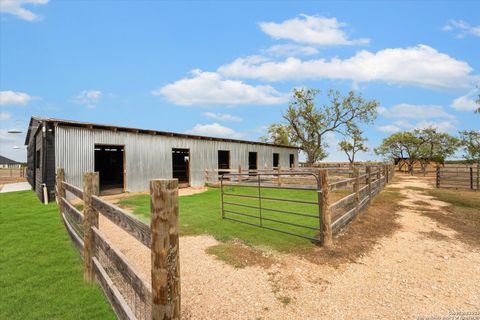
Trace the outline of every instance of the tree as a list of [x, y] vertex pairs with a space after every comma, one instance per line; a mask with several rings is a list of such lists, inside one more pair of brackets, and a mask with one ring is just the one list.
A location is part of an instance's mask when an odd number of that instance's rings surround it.
[[356, 127], [361, 123], [372, 123], [376, 116], [376, 109], [379, 103], [374, 100], [367, 101], [361, 95], [351, 91], [344, 96], [338, 91], [329, 90], [327, 94], [327, 103], [317, 107], [316, 97], [320, 94], [320, 90], [316, 89], [294, 89], [292, 98], [287, 111], [283, 117], [287, 122], [288, 129], [291, 135], [291, 143], [301, 148], [307, 154], [307, 163], [312, 164], [325, 158], [328, 154], [326, 149], [328, 145], [323, 139], [325, 134], [335, 132], [345, 135], [346, 131], [350, 128]]
[[472, 131], [460, 131], [460, 143], [464, 150], [464, 157], [467, 161], [472, 162], [476, 162], [480, 165], [480, 131], [470, 130]]
[[419, 151], [419, 159], [423, 174], [426, 175], [426, 168], [429, 162], [433, 161], [444, 164], [445, 159], [453, 155], [458, 148], [458, 139], [446, 133], [437, 132], [437, 128], [415, 129], [414, 134], [423, 142]]
[[476, 102], [479, 106], [475, 112], [478, 113], [480, 113], [480, 93], [479, 93], [477, 98], [476, 101]]
[[402, 132], [396, 133], [384, 139], [381, 145], [375, 149], [375, 153], [384, 156], [396, 159], [402, 159], [407, 162], [409, 172], [413, 174], [413, 167], [416, 162], [420, 163], [423, 172], [425, 175], [427, 164], [433, 161], [444, 163], [445, 159], [453, 155], [458, 148], [458, 139], [446, 133], [437, 132], [437, 129], [431, 128], [417, 129], [412, 132]]
[[355, 156], [357, 152], [364, 152], [368, 151], [368, 147], [364, 143], [368, 140], [362, 136], [362, 131], [356, 127], [350, 127], [347, 133], [351, 140], [349, 141], [345, 139], [339, 142], [339, 147], [347, 156], [351, 166], [353, 166], [355, 161]]
[[377, 155], [381, 155], [387, 158], [396, 159], [403, 159], [407, 162], [408, 168], [408, 172], [413, 173], [413, 165], [419, 160], [420, 156], [420, 149], [423, 143], [423, 141], [416, 136], [413, 132], [398, 132], [384, 139], [379, 147], [375, 148], [374, 151]]
[[292, 145], [291, 130], [288, 125], [274, 123], [269, 126], [269, 127], [266, 135], [260, 138], [260, 140], [266, 142], [274, 144], [279, 145], [289, 146]]

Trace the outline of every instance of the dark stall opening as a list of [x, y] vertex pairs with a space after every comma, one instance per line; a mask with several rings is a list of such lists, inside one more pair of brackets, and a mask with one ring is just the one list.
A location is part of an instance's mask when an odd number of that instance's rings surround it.
[[124, 168], [124, 146], [106, 145], [95, 145], [94, 171], [99, 173], [99, 182], [100, 192], [103, 194], [111, 194], [120, 193], [125, 191]]
[[295, 159], [294, 154], [290, 154], [289, 157], [289, 164], [290, 168], [296, 167], [295, 166]]
[[249, 156], [248, 160], [249, 170], [257, 170], [257, 152], [249, 152]]
[[278, 168], [279, 164], [279, 153], [273, 153], [273, 166], [274, 168]]
[[219, 150], [218, 153], [218, 166], [219, 172], [218, 170], [219, 175], [226, 174], [230, 173], [229, 172], [228, 169], [230, 169], [230, 151], [226, 150]]
[[189, 180], [189, 149], [172, 149], [172, 168], [173, 170], [172, 177], [178, 179], [180, 187], [188, 186], [190, 181]]

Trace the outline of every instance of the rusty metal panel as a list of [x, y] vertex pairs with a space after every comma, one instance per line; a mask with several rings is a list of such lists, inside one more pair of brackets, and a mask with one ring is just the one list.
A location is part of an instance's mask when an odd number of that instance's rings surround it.
[[55, 158], [56, 168], [64, 168], [66, 182], [71, 183], [79, 187], [82, 185], [82, 173], [94, 171], [94, 144], [123, 145], [125, 152], [126, 190], [132, 192], [144, 191], [148, 190], [149, 180], [156, 178], [172, 178], [172, 148], [184, 148], [190, 150], [190, 185], [195, 186], [203, 186], [205, 182], [205, 169], [216, 169], [218, 165], [218, 150], [230, 150], [230, 168], [236, 168], [240, 165], [244, 168], [248, 168], [248, 152], [257, 152], [258, 165], [259, 169], [273, 166], [273, 153], [280, 153], [280, 166], [285, 168], [289, 167], [289, 154], [295, 154], [295, 166], [298, 167], [298, 153], [296, 149], [254, 144], [182, 138], [139, 133], [98, 129], [91, 129], [57, 125], [55, 132]]

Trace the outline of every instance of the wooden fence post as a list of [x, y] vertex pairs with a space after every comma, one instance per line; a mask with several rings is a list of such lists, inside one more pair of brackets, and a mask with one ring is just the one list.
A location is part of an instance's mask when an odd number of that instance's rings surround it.
[[84, 251], [83, 249], [84, 257], [84, 280], [88, 282], [93, 282], [95, 277], [93, 266], [93, 258], [95, 255], [95, 248], [94, 237], [92, 227], [98, 228], [99, 225], [98, 220], [98, 213], [92, 206], [92, 195], [99, 195], [99, 172], [88, 172], [83, 174], [83, 192], [84, 210], [83, 208], [84, 220], [83, 226], [84, 232]]
[[354, 168], [353, 171], [353, 176], [355, 179], [353, 186], [353, 190], [355, 194], [355, 214], [357, 215], [359, 214], [360, 196], [359, 191], [360, 187], [359, 170], [358, 168]]
[[242, 169], [240, 164], [238, 167], [238, 175], [239, 173], [238, 178], [238, 183], [241, 183], [242, 179], [241, 172], [242, 174]]
[[180, 319], [180, 272], [179, 249], [179, 232], [178, 219], [179, 215], [178, 200], [178, 179], [160, 179], [150, 181], [151, 225], [151, 270], [152, 292], [152, 319]]
[[281, 179], [280, 172], [281, 174], [281, 169], [280, 165], [277, 167], [278, 171], [277, 182], [278, 186], [281, 186]]
[[470, 189], [472, 189], [473, 191], [474, 187], [473, 171], [473, 169], [472, 165], [469, 169], [470, 177]]
[[437, 164], [436, 169], [436, 188], [440, 188], [440, 168]]
[[60, 199], [66, 197], [65, 189], [63, 185], [63, 183], [65, 180], [65, 175], [64, 170], [63, 168], [59, 168], [57, 169], [56, 182], [56, 200], [60, 210], [60, 214], [61, 216], [64, 210], [63, 209], [62, 203]]
[[366, 177], [366, 182], [368, 186], [367, 188], [368, 192], [368, 202], [370, 203], [372, 198], [372, 194], [371, 179], [371, 166], [367, 166], [366, 169], [367, 179]]
[[477, 170], [476, 185], [477, 185], [476, 187], [476, 191], [480, 191], [480, 163], [477, 163]]
[[328, 176], [327, 169], [323, 169], [319, 171], [319, 175], [321, 187], [321, 202], [322, 224], [322, 233], [323, 237], [322, 242], [323, 242], [323, 246], [327, 247], [331, 247], [333, 244], [333, 238], [331, 220], [330, 204], [329, 197], [329, 193]]
[[384, 165], [385, 177], [385, 184], [388, 184], [389, 182], [389, 174], [388, 165]]

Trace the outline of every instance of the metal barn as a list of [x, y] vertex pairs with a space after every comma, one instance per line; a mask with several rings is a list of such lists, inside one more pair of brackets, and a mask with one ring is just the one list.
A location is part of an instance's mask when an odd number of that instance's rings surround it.
[[106, 193], [147, 191], [150, 178], [178, 178], [181, 186], [203, 186], [205, 182], [205, 169], [233, 169], [239, 166], [253, 170], [268, 167], [298, 167], [298, 148], [243, 140], [218, 138], [98, 124], [38, 117], [31, 117], [26, 139], [28, 164], [27, 179], [41, 200], [44, 193], [48, 194], [49, 201], [55, 198], [55, 173], [57, 168], [64, 168], [66, 182], [82, 187], [82, 173], [98, 171], [100, 176], [100, 191]]

